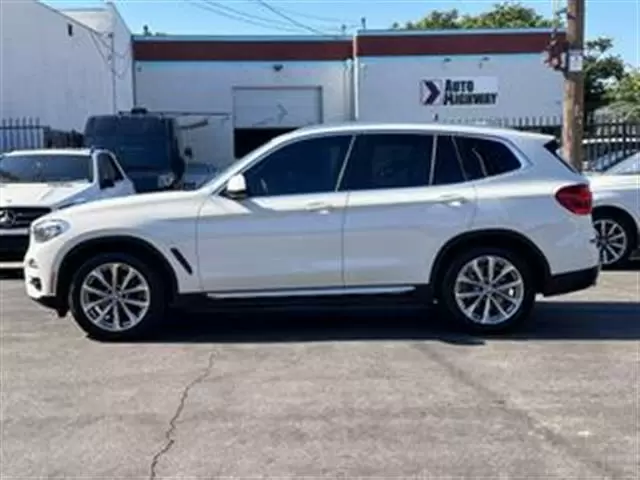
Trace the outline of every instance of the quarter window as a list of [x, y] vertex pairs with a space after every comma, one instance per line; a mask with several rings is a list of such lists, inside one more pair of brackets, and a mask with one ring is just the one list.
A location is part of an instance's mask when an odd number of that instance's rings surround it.
[[489, 177], [505, 173], [516, 170], [520, 167], [520, 163], [508, 147], [501, 142], [485, 139], [466, 137], [456, 137], [455, 141], [466, 173], [472, 179], [480, 178], [480, 171], [482, 176]]
[[352, 154], [348, 162], [340, 189], [349, 191], [360, 190], [404, 188], [428, 186], [433, 145], [433, 137], [429, 135], [411, 134], [366, 134], [357, 137]]
[[347, 153], [352, 137], [349, 135], [321, 137], [299, 141], [284, 146], [269, 155], [244, 173], [249, 195], [256, 197], [320, 193], [335, 191], [339, 175]]

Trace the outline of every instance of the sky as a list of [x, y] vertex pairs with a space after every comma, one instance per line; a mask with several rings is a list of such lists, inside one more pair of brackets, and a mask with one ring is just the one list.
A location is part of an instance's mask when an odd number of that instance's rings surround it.
[[[490, 9], [497, 0], [450, 1], [434, 0], [188, 0], [113, 0], [131, 30], [139, 34], [146, 24], [152, 31], [170, 34], [234, 35], [281, 35], [285, 34], [302, 35], [319, 32], [332, 34], [339, 33], [342, 24], [352, 28], [360, 24], [361, 18], [366, 18], [367, 29], [387, 29], [396, 21], [400, 23], [421, 18], [433, 10], [446, 10], [457, 8], [460, 12], [473, 14]], [[628, 64], [640, 67], [640, 0], [586, 0], [586, 38], [606, 36], [614, 39], [615, 53], [621, 55]], [[520, 2], [534, 8], [542, 14], [550, 17], [553, 11], [566, 5], [566, 0], [529, 0]], [[103, 0], [46, 0], [45, 2], [57, 8], [79, 8], [100, 5]]]

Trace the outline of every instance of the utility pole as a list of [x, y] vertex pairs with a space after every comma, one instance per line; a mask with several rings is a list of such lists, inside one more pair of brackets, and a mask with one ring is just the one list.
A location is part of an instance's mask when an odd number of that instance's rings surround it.
[[585, 9], [585, 0], [567, 0], [567, 19], [566, 44], [564, 66], [565, 78], [563, 108], [563, 124], [562, 141], [565, 158], [578, 170], [582, 172], [582, 145], [584, 126], [584, 73], [583, 66]]

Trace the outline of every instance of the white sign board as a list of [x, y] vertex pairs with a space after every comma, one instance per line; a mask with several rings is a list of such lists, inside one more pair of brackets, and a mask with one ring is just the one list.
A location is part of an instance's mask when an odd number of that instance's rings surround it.
[[420, 85], [420, 100], [423, 105], [428, 106], [446, 106], [450, 107], [465, 106], [493, 106], [497, 104], [499, 94], [497, 77], [459, 77], [429, 78], [421, 80]]

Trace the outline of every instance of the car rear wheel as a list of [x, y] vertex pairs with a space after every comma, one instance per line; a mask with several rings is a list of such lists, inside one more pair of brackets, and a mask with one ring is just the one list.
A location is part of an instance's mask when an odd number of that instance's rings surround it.
[[485, 247], [472, 249], [455, 257], [446, 271], [441, 286], [440, 298], [446, 313], [467, 330], [477, 333], [496, 333], [509, 330], [523, 323], [530, 315], [533, 308], [536, 292], [534, 280], [530, 269], [520, 256], [506, 249]]
[[622, 218], [608, 213], [601, 213], [597, 212], [593, 215], [594, 219], [593, 224], [597, 234], [601, 265], [606, 268], [616, 268], [621, 266], [628, 262], [633, 250], [631, 228]]
[[135, 257], [125, 254], [110, 253], [99, 255], [88, 260], [80, 267], [72, 280], [69, 296], [70, 311], [78, 324], [91, 338], [105, 341], [138, 339], [149, 334], [161, 324], [165, 314], [164, 285], [159, 275], [149, 266]]

